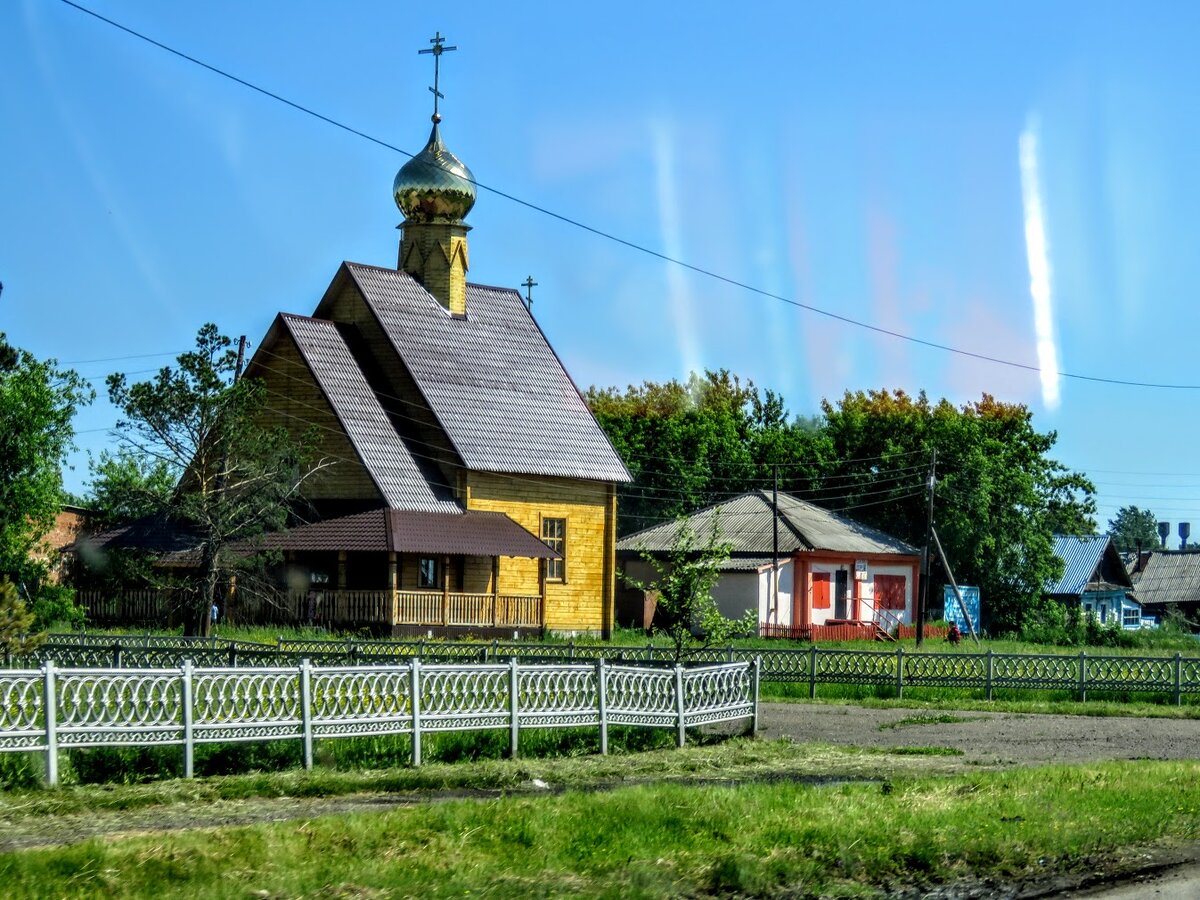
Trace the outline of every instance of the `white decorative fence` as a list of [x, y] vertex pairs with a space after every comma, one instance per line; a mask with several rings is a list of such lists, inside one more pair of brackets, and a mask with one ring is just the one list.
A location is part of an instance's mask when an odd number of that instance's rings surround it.
[[510, 751], [515, 757], [521, 728], [599, 727], [601, 753], [607, 753], [609, 725], [675, 729], [679, 746], [684, 745], [686, 728], [747, 718], [757, 731], [760, 664], [758, 660], [692, 668], [650, 668], [605, 663], [577, 664], [425, 664], [415, 659], [396, 665], [315, 667], [303, 659], [298, 666], [251, 668], [194, 668], [189, 661], [174, 669], [59, 669], [50, 661], [39, 670], [0, 671], [0, 751], [44, 752], [47, 783], [57, 784], [59, 749], [108, 746], [182, 745], [184, 777], [192, 777], [195, 745], [204, 743], [301, 739], [305, 768], [312, 768], [314, 739], [396, 734], [411, 736], [412, 765], [421, 765], [421, 735], [438, 732], [505, 728], [510, 734]]

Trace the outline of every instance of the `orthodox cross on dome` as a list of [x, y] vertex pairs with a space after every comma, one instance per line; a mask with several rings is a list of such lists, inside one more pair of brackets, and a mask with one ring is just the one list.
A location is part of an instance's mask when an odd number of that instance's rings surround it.
[[434, 85], [428, 88], [434, 94], [434, 109], [432, 120], [436, 125], [441, 119], [438, 109], [438, 99], [444, 99], [444, 95], [439, 90], [440, 66], [440, 57], [443, 52], [458, 50], [456, 46], [444, 46], [445, 37], [441, 36], [440, 31], [435, 33], [435, 37], [429, 40], [433, 47], [419, 50], [419, 54], [432, 54], [435, 62], [435, 72]]
[[522, 283], [526, 290], [525, 302], [527, 307], [531, 312], [532, 300], [532, 288], [538, 285], [538, 282], [534, 281], [531, 275]]

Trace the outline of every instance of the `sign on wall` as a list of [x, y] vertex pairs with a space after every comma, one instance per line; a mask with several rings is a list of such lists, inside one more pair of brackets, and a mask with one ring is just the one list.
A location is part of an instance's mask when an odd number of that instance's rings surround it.
[[[943, 593], [944, 607], [944, 617], [947, 622], [956, 624], [961, 632], [968, 633], [968, 627], [956, 598], [954, 588], [949, 585], [944, 585]], [[963, 602], [977, 630], [979, 625], [980, 607], [980, 592], [977, 586], [960, 586], [959, 589], [962, 595]]]

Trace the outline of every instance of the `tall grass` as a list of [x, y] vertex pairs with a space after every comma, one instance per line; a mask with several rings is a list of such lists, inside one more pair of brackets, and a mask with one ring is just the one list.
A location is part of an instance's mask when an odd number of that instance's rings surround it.
[[916, 892], [960, 879], [1006, 880], [1117, 867], [1150, 842], [1200, 837], [1200, 766], [1194, 763], [1141, 762], [1026, 770], [817, 788], [794, 783], [744, 784], [734, 788], [658, 785], [594, 793], [460, 802], [246, 827], [196, 830], [0, 855], [0, 875], [8, 897], [161, 897], [164, 888], [179, 897], [415, 896], [590, 897], [757, 896], [856, 896], [909, 884]]
[[[61, 784], [135, 784], [183, 776], [182, 748], [177, 746], [76, 748], [59, 754]], [[195, 748], [194, 773], [202, 777], [285, 771], [302, 767], [302, 748], [299, 740], [200, 744]], [[314, 745], [315, 764], [336, 771], [396, 768], [410, 764], [412, 740], [404, 734], [319, 740]], [[422, 759], [429, 764], [502, 759], [509, 753], [509, 736], [506, 730], [422, 734]], [[573, 757], [600, 753], [598, 729], [526, 729], [519, 734], [518, 752], [523, 758]], [[42, 755], [31, 753], [0, 753], [0, 788], [11, 790], [37, 787], [45, 776]], [[609, 752], [619, 754], [673, 747], [673, 731], [615, 726], [609, 730]], [[697, 732], [692, 738], [704, 740]]]

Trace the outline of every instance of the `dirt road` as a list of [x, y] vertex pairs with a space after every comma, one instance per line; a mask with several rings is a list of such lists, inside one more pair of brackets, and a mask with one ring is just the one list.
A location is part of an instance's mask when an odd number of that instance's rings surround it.
[[793, 703], [764, 703], [761, 708], [762, 736], [866, 747], [944, 747], [962, 751], [965, 760], [987, 766], [1031, 765], [1127, 759], [1200, 759], [1200, 720], [1042, 715], [978, 712], [961, 712]]

